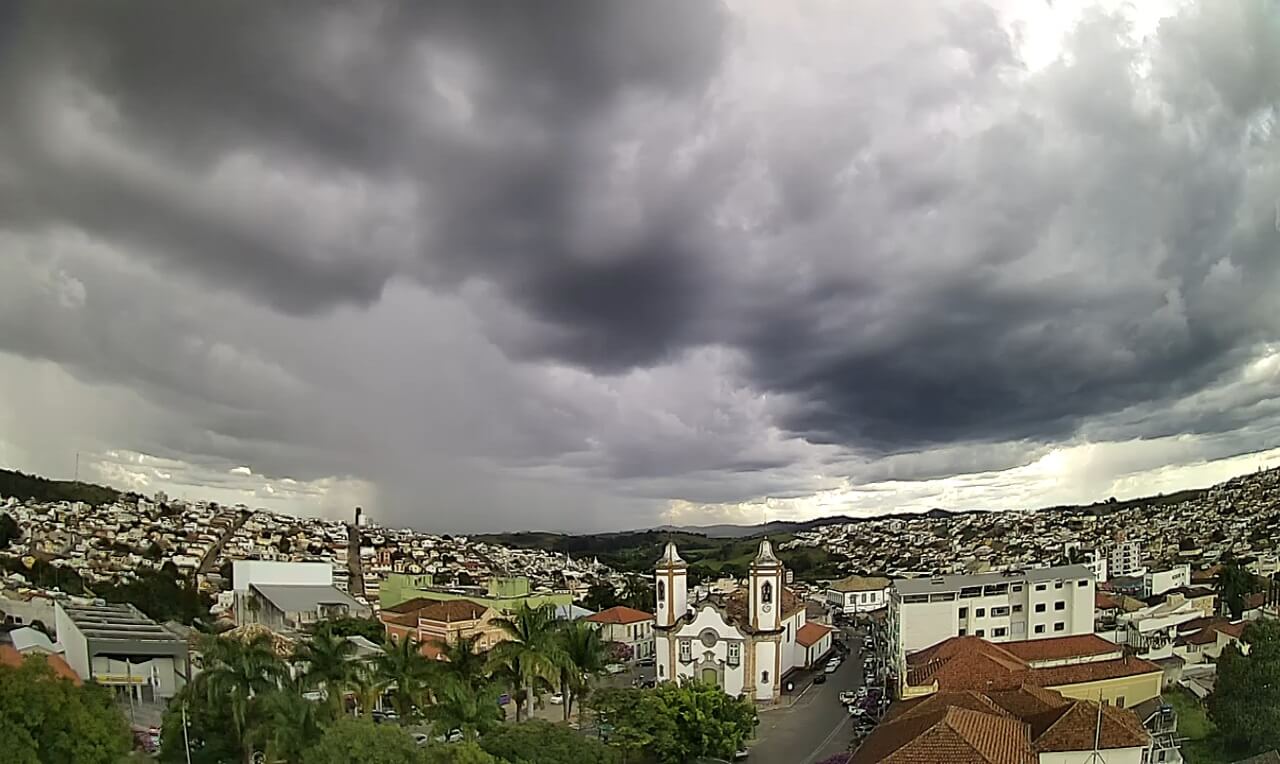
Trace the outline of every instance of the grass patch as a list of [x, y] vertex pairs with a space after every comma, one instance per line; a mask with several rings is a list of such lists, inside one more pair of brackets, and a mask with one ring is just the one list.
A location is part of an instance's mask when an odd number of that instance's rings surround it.
[[1176, 709], [1178, 724], [1177, 737], [1185, 739], [1181, 747], [1186, 764], [1230, 764], [1245, 757], [1246, 753], [1229, 750], [1202, 704], [1186, 690], [1177, 689], [1162, 694], [1162, 700]]

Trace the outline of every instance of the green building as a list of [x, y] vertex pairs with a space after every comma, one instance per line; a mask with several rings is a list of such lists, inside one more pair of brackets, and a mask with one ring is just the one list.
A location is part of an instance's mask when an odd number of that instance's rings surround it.
[[392, 607], [414, 598], [422, 598], [441, 601], [454, 600], [467, 600], [502, 611], [512, 611], [521, 603], [536, 606], [549, 603], [557, 607], [566, 607], [572, 604], [572, 596], [568, 591], [532, 593], [528, 579], [524, 577], [494, 578], [489, 580], [487, 587], [459, 587], [437, 588], [430, 574], [413, 575], [392, 573], [381, 583], [379, 589], [379, 601], [382, 608]]

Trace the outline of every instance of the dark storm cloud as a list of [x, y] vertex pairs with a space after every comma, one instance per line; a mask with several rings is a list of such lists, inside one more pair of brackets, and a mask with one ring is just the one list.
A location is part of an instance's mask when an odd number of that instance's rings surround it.
[[0, 63], [0, 246], [17, 255], [0, 263], [0, 350], [58, 364], [97, 384], [123, 384], [175, 417], [132, 432], [133, 447], [197, 462], [251, 462], [256, 471], [312, 477], [353, 474], [375, 482], [409, 517], [416, 496], [445, 511], [477, 510], [494, 526], [522, 502], [560, 528], [578, 513], [606, 525], [611, 500], [645, 512], [659, 499], [729, 502], [831, 489], [835, 481], [918, 480], [1025, 466], [1058, 442], [1249, 430], [1231, 449], [1263, 441], [1272, 383], [1244, 372], [1278, 334], [1276, 197], [1280, 197], [1279, 39], [1248, 2], [1194, 3], [1141, 43], [1117, 16], [1086, 12], [1056, 62], [1031, 69], [1000, 11], [975, 0], [813, 5], [585, 1], [556, 3], [31, 3], [5, 19]]

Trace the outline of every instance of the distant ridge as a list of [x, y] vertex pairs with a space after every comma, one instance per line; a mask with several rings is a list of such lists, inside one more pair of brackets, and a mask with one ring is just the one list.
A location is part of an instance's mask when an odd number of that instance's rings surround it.
[[105, 486], [77, 481], [65, 481], [53, 480], [12, 470], [0, 469], [0, 497], [15, 497], [21, 500], [31, 500], [45, 502], [67, 501], [71, 502], [78, 501], [93, 505], [109, 504], [118, 500], [122, 494], [116, 490]]
[[898, 513], [868, 517], [854, 517], [846, 515], [830, 516], [803, 521], [774, 521], [753, 525], [719, 524], [703, 526], [690, 526], [664, 525], [649, 529], [641, 529], [634, 532], [649, 530], [672, 533], [686, 533], [702, 535], [712, 538], [744, 538], [763, 535], [791, 533], [831, 525], [866, 522], [873, 520], [921, 518], [938, 519], [964, 514], [987, 511], [974, 509], [955, 512], [939, 508], [935, 508], [919, 513]]

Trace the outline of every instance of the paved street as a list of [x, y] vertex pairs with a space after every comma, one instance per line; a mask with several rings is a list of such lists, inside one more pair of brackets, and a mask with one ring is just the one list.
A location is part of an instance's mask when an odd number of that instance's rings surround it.
[[[751, 746], [751, 762], [793, 762], [797, 764], [812, 764], [828, 756], [848, 750], [852, 734], [852, 725], [846, 709], [838, 700], [838, 693], [860, 687], [863, 681], [860, 637], [846, 636], [846, 641], [855, 649], [836, 672], [827, 676], [827, 683], [809, 687], [795, 704], [786, 708], [762, 711], [756, 739]], [[802, 684], [795, 692], [801, 692]]]

